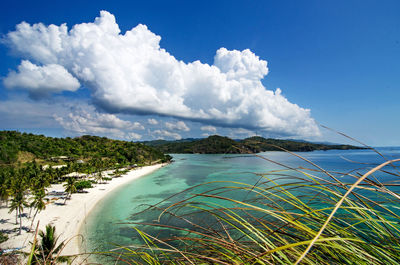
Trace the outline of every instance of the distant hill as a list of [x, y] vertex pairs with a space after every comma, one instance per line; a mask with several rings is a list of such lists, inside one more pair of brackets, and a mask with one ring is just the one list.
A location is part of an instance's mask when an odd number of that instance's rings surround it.
[[146, 145], [154, 147], [163, 152], [168, 153], [200, 153], [204, 154], [227, 153], [242, 153], [237, 142], [227, 137], [224, 137], [215, 135], [204, 139], [195, 139], [188, 141], [185, 138], [185, 141], [180, 140], [176, 141], [159, 141], [161, 140], [141, 142]]
[[104, 137], [92, 136], [87, 135], [74, 138], [57, 138], [47, 137], [43, 135], [36, 135], [28, 133], [22, 133], [14, 131], [0, 131], [0, 165], [5, 164], [14, 164], [20, 162], [27, 162], [36, 159], [48, 159], [52, 157], [65, 156], [72, 159], [91, 159], [93, 158], [113, 160], [115, 163], [126, 164], [132, 163], [143, 164], [155, 161], [165, 161], [171, 158], [167, 155], [164, 155], [160, 150], [138, 143], [108, 139]]
[[280, 148], [290, 151], [305, 152], [309, 151], [339, 149], [339, 150], [358, 149], [364, 149], [360, 147], [348, 145], [326, 144], [312, 143], [304, 141], [291, 140], [267, 139], [257, 136], [248, 138], [241, 140], [233, 140], [227, 137], [215, 135], [202, 139], [187, 139], [176, 141], [167, 141], [163, 140], [149, 141], [141, 142], [144, 144], [155, 148], [165, 153], [189, 153], [212, 154], [219, 154], [227, 153], [231, 154], [256, 153], [267, 151], [283, 151]]

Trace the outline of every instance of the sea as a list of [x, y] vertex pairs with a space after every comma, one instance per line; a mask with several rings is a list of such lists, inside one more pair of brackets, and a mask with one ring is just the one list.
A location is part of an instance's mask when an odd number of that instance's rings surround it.
[[[243, 183], [254, 185], [260, 181], [261, 176], [268, 176], [271, 180], [275, 177], [281, 181], [291, 181], [278, 177], [282, 171], [286, 173], [298, 169], [310, 169], [313, 175], [323, 178], [329, 178], [321, 169], [331, 172], [342, 181], [348, 183], [355, 183], [355, 178], [342, 173], [361, 174], [385, 161], [400, 158], [400, 147], [386, 147], [373, 150], [335, 150], [291, 153], [283, 152], [265, 152], [254, 155], [208, 154], [172, 154], [173, 162], [153, 173], [137, 179], [107, 195], [89, 214], [81, 228], [81, 233], [84, 237], [83, 252], [105, 252], [118, 249], [122, 246], [128, 246], [137, 243], [138, 235], [134, 228], [137, 223], [154, 221], [158, 215], [149, 209], [162, 208], [196, 194], [230, 183]], [[376, 174], [376, 179], [380, 181], [400, 181], [397, 176], [399, 163], [386, 167], [387, 173]], [[106, 259], [94, 255], [90, 259], [103, 263], [108, 263]]]

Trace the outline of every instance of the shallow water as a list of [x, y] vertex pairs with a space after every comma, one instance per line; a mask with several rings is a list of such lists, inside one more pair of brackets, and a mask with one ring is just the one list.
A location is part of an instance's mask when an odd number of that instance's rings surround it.
[[[151, 220], [157, 217], [154, 213], [143, 214], [139, 216], [135, 214], [163, 200], [168, 199], [160, 205], [164, 205], [175, 202], [183, 198], [183, 194], [168, 198], [181, 191], [199, 184], [212, 181], [235, 181], [254, 184], [261, 178], [258, 174], [266, 173], [272, 170], [281, 170], [283, 167], [251, 155], [203, 155], [175, 154], [173, 163], [151, 174], [135, 180], [111, 193], [97, 205], [88, 217], [82, 229], [86, 239], [86, 251], [104, 251], [114, 248], [118, 245], [128, 245], [135, 242], [137, 234], [132, 228], [132, 222], [143, 222]], [[296, 153], [310, 160], [326, 170], [332, 171], [349, 172], [353, 170], [357, 170], [362, 172], [377, 165], [385, 160], [372, 151], [366, 150], [349, 150], [343, 151], [332, 150], [328, 151], [318, 151], [303, 153]], [[264, 152], [259, 155], [287, 166], [296, 168], [300, 166], [314, 168], [313, 166], [293, 155], [282, 152]], [[400, 158], [400, 148], [386, 148], [381, 150], [387, 159]], [[197, 187], [195, 191], [200, 192], [223, 184], [213, 183], [206, 186]], [[337, 177], [346, 182], [352, 183], [355, 179], [338, 174]], [[364, 163], [369, 165], [347, 161], [349, 160]], [[385, 176], [385, 180], [393, 177]]]

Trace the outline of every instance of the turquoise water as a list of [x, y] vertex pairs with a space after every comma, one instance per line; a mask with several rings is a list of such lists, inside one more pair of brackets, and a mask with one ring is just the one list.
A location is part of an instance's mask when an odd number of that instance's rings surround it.
[[[201, 155], [175, 154], [173, 163], [151, 174], [136, 180], [110, 194], [98, 204], [88, 217], [82, 231], [85, 236], [87, 245], [87, 251], [102, 251], [114, 248], [118, 245], [128, 245], [133, 243], [138, 234], [132, 229], [132, 222], [144, 222], [154, 220], [158, 216], [152, 213], [137, 215], [135, 214], [147, 209], [149, 205], [154, 205], [161, 202], [158, 206], [164, 206], [182, 199], [189, 194], [196, 192], [201, 192], [223, 184], [213, 182], [207, 186], [201, 186], [190, 192], [175, 195], [179, 192], [202, 183], [216, 181], [235, 181], [254, 184], [260, 179], [259, 175], [270, 171], [283, 169], [284, 167], [251, 155]], [[374, 152], [367, 150], [352, 150], [342, 151], [333, 150], [329, 151], [319, 151], [303, 153], [297, 153], [317, 164], [326, 170], [333, 171], [348, 172], [355, 170], [362, 172], [385, 161]], [[301, 166], [311, 168], [310, 164], [292, 155], [282, 152], [264, 152], [259, 155], [287, 166], [296, 168]], [[388, 159], [400, 158], [400, 148], [386, 148], [381, 150]], [[355, 179], [337, 174], [336, 176], [343, 181], [352, 183]], [[384, 175], [386, 181], [394, 176]]]

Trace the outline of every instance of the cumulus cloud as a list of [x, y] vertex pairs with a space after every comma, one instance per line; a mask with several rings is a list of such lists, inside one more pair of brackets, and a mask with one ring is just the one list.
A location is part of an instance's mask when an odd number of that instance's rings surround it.
[[[36, 63], [42, 69], [51, 65], [58, 65], [92, 91], [93, 102], [105, 110], [115, 113], [152, 114], [196, 121], [217, 126], [252, 129], [288, 135], [314, 136], [319, 134], [319, 130], [308, 109], [304, 109], [290, 102], [284, 97], [279, 89], [275, 91], [267, 90], [260, 81], [268, 74], [267, 62], [261, 59], [248, 49], [242, 51], [222, 49], [217, 50], [212, 66], [198, 61], [186, 63], [177, 59], [160, 46], [161, 37], [150, 31], [146, 26], [141, 24], [122, 34], [112, 14], [103, 10], [93, 23], [85, 23], [74, 25], [69, 31], [65, 24], [46, 26], [40, 23], [32, 25], [24, 22], [16, 26], [16, 30], [7, 34], [4, 40], [16, 53]], [[20, 71], [18, 80], [26, 76]]]
[[239, 138], [239, 139], [251, 137], [256, 135], [253, 131], [246, 129], [242, 128], [238, 128], [236, 129], [231, 129], [231, 132], [229, 133], [229, 137], [234, 138]]
[[175, 123], [169, 122], [165, 122], [165, 124], [166, 128], [173, 131], [176, 130], [183, 131], [187, 132], [191, 130], [190, 129], [183, 121], [179, 121]]
[[171, 132], [166, 130], [156, 130], [152, 132], [154, 134], [156, 138], [161, 139], [173, 139], [178, 140], [182, 139], [181, 135], [175, 132]]
[[158, 125], [158, 121], [154, 119], [151, 118], [146, 121], [151, 125]]
[[116, 115], [96, 112], [90, 108], [87, 109], [83, 108], [77, 108], [64, 117], [54, 114], [54, 118], [65, 130], [81, 134], [91, 134], [109, 136], [118, 138], [131, 140], [132, 139], [140, 139], [141, 135], [131, 131], [134, 130], [142, 130], [145, 128], [138, 122], [132, 122], [120, 119]]
[[3, 81], [4, 85], [8, 88], [14, 88], [28, 90], [33, 95], [40, 95], [64, 91], [76, 91], [80, 86], [79, 81], [68, 72], [63, 66], [56, 64], [51, 64], [40, 66], [34, 64], [24, 59], [18, 67], [18, 72], [12, 70]]
[[212, 126], [202, 126], [200, 129], [203, 131], [207, 131], [215, 134], [217, 131], [216, 127]]
[[128, 133], [127, 132], [126, 137], [127, 139], [136, 140], [138, 140], [142, 138], [142, 135], [132, 132]]

